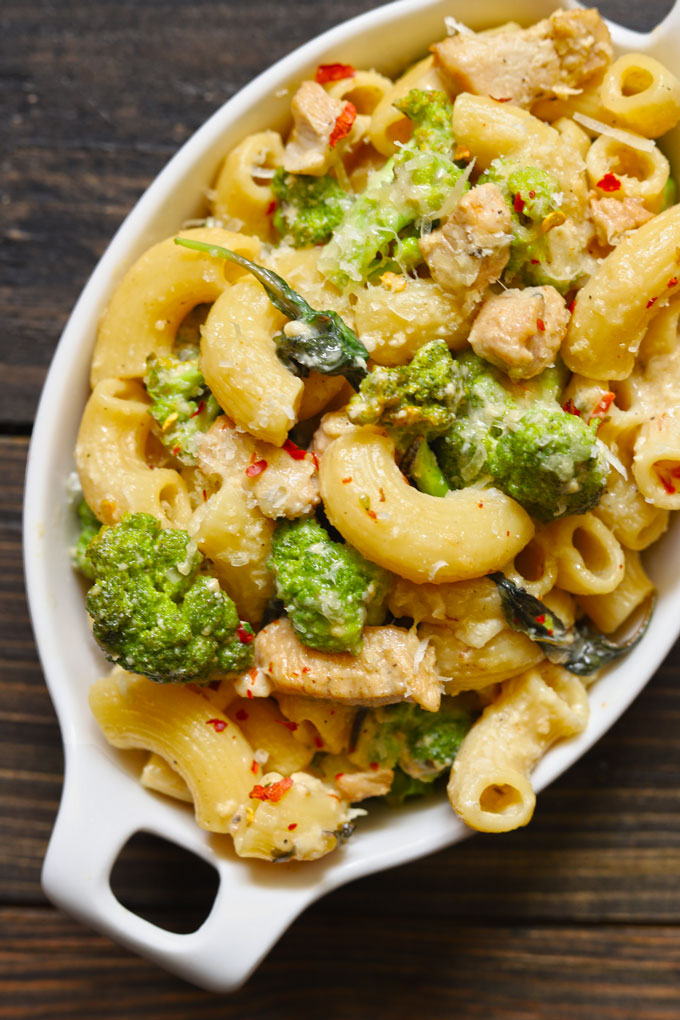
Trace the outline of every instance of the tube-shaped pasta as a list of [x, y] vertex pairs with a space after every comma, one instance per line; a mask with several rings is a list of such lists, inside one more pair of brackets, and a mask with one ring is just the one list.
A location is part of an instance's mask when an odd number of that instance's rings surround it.
[[354, 311], [357, 331], [376, 363], [382, 365], [397, 365], [411, 359], [420, 347], [433, 339], [444, 339], [451, 349], [458, 350], [466, 346], [470, 325], [470, 316], [463, 314], [460, 301], [444, 291], [431, 279], [397, 277], [399, 289], [393, 290], [389, 285], [379, 284], [358, 291]]
[[668, 527], [669, 511], [648, 503], [638, 489], [615, 471], [611, 471], [606, 488], [594, 513], [599, 518], [604, 522], [618, 540], [629, 549], [643, 550], [659, 538]]
[[625, 379], [633, 369], [637, 351], [646, 329], [658, 310], [659, 301], [669, 294], [669, 282], [677, 278], [677, 253], [680, 234], [680, 206], [675, 205], [636, 230], [619, 244], [602, 262], [576, 297], [573, 313], [561, 351], [565, 362], [571, 371], [600, 380]]
[[554, 551], [558, 567], [557, 583], [560, 588], [577, 595], [600, 594], [613, 591], [623, 580], [624, 557], [622, 548], [610, 530], [602, 521], [590, 513], [586, 514], [565, 517], [553, 522], [544, 529], [542, 535]]
[[605, 111], [613, 117], [616, 124], [650, 138], [659, 137], [674, 127], [680, 119], [680, 82], [670, 70], [654, 58], [642, 53], [628, 53], [618, 58], [607, 70], [600, 88], [601, 101]]
[[89, 506], [102, 522], [110, 525], [119, 522], [125, 513], [149, 513], [158, 518], [164, 526], [185, 527], [192, 513], [186, 483], [176, 470], [169, 468], [152, 468], [146, 457], [146, 446], [152, 422], [148, 411], [149, 401], [143, 386], [131, 380], [105, 379], [97, 385], [89, 398], [80, 424], [75, 452], [76, 463], [84, 496]]
[[510, 629], [506, 625], [486, 642], [478, 647], [467, 643], [459, 638], [453, 628], [444, 625], [423, 623], [418, 629], [419, 637], [429, 640], [435, 652], [438, 672], [445, 678], [445, 694], [454, 695], [462, 691], [483, 689], [492, 683], [502, 682], [523, 672], [543, 659], [543, 653], [537, 644], [524, 635]]
[[[215, 301], [229, 283], [245, 272], [232, 263], [176, 245], [173, 238], [168, 238], [147, 250], [127, 272], [114, 293], [100, 323], [91, 369], [91, 385], [95, 385], [104, 378], [142, 378], [146, 371], [146, 359], [150, 354], [167, 355], [172, 348], [178, 327], [184, 318], [196, 305]], [[216, 228], [198, 228], [182, 231], [182, 236], [232, 249], [251, 259], [258, 259], [260, 245], [257, 239]]]
[[320, 490], [329, 519], [345, 538], [369, 559], [401, 576], [417, 582], [433, 581], [437, 583], [469, 579], [500, 568], [517, 554], [533, 537], [534, 527], [529, 515], [514, 501], [496, 489], [463, 489], [451, 492], [444, 498], [429, 496], [408, 485], [395, 463], [393, 441], [369, 426], [347, 432], [334, 441], [325, 452], [320, 462]]
[[256, 235], [263, 240], [270, 240], [274, 234], [270, 209], [272, 200], [271, 181], [272, 171], [283, 164], [283, 145], [280, 135], [274, 131], [264, 131], [249, 135], [227, 155], [216, 182], [214, 190], [213, 213], [216, 218], [234, 222], [238, 227]]
[[230, 831], [230, 821], [242, 805], [248, 803], [248, 793], [256, 779], [251, 770], [254, 752], [236, 724], [220, 712], [211, 702], [187, 687], [177, 684], [160, 685], [140, 676], [127, 673], [117, 667], [110, 675], [95, 682], [89, 691], [90, 708], [109, 742], [118, 748], [143, 748], [154, 752], [170, 763], [186, 783], [194, 802], [197, 824], [208, 831], [224, 833]]
[[140, 777], [141, 784], [146, 788], [189, 803], [193, 802], [192, 795], [184, 780], [177, 771], [170, 766], [166, 760], [156, 753], [152, 752], [142, 770]]
[[187, 528], [201, 552], [211, 560], [220, 583], [234, 601], [241, 617], [256, 625], [260, 622], [267, 602], [273, 593], [273, 577], [266, 564], [269, 557], [274, 523], [262, 514], [252, 498], [238, 486], [225, 479], [220, 489], [195, 510]]
[[294, 731], [297, 736], [302, 723], [310, 723], [318, 732], [325, 750], [332, 754], [337, 754], [349, 747], [353, 723], [356, 716], [356, 709], [352, 706], [343, 705], [337, 702], [297, 695], [277, 692], [276, 697], [281, 711], [287, 719], [298, 725], [298, 729]]
[[633, 612], [641, 606], [654, 590], [654, 586], [643, 567], [638, 552], [624, 549], [625, 563], [624, 575], [621, 582], [613, 592], [599, 595], [582, 596], [578, 600], [579, 604], [600, 630], [608, 634], [616, 630], [627, 621]]
[[426, 90], [447, 91], [444, 81], [434, 66], [434, 57], [430, 55], [409, 68], [384, 95], [374, 110], [367, 134], [374, 147], [386, 157], [396, 153], [398, 144], [407, 141], [411, 135], [411, 124], [408, 118], [393, 105], [396, 101], [405, 97], [411, 89], [417, 88]]
[[311, 725], [298, 727], [293, 733], [286, 725], [286, 719], [280, 711], [275, 700], [271, 698], [238, 698], [229, 706], [228, 713], [229, 717], [236, 721], [245, 737], [255, 752], [255, 760], [261, 760], [267, 771], [276, 771], [287, 775], [305, 768], [310, 762], [317, 750], [315, 743], [315, 731]]
[[640, 430], [635, 446], [632, 471], [638, 486], [643, 495], [657, 507], [672, 510], [680, 508], [680, 414], [677, 408], [671, 409], [655, 416], [645, 423]]
[[303, 390], [303, 382], [285, 368], [277, 356], [273, 337], [287, 319], [274, 308], [261, 285], [251, 277], [246, 277], [233, 285], [215, 302], [203, 328], [201, 348], [201, 369], [208, 385], [225, 413], [238, 425], [257, 438], [281, 447], [296, 420]]
[[374, 70], [357, 70], [353, 77], [341, 79], [328, 84], [326, 90], [330, 96], [343, 102], [351, 101], [359, 115], [372, 115], [380, 102], [393, 87], [393, 81]]
[[499, 697], [486, 708], [465, 738], [454, 761], [447, 790], [451, 804], [466, 824], [477, 830], [489, 832], [505, 832], [527, 824], [533, 815], [535, 795], [529, 779], [532, 769], [550, 745], [559, 739], [581, 732], [586, 726], [589, 710], [585, 688], [579, 679], [560, 667], [546, 664], [538, 669], [532, 669], [504, 683]]
[[586, 157], [586, 165], [589, 181], [592, 188], [597, 190], [599, 182], [607, 178], [607, 174], [614, 174], [619, 182], [619, 188], [616, 193], [616, 197], [621, 199], [630, 198], [637, 200], [653, 213], [658, 213], [662, 209], [664, 200], [664, 191], [670, 172], [668, 160], [656, 147], [647, 152], [634, 148], [611, 136], [602, 135], [592, 143]]

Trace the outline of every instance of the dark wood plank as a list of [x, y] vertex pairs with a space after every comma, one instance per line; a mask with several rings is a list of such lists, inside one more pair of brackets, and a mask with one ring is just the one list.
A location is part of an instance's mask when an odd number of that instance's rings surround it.
[[398, 922], [376, 918], [367, 903], [362, 913], [327, 918], [322, 907], [312, 908], [284, 937], [246, 986], [231, 996], [219, 996], [196, 989], [47, 910], [0, 910], [0, 985], [9, 993], [5, 1006], [0, 1002], [0, 1017], [15, 1020], [85, 1020], [143, 1016], [148, 1020], [256, 1018], [260, 1020], [313, 1020], [322, 1014], [328, 1020], [368, 1020], [388, 1016], [393, 1020], [472, 1018], [502, 1020], [676, 1020], [680, 1012], [680, 951], [676, 929], [658, 925], [643, 929], [627, 927], [489, 926], [452, 923], [448, 917], [428, 918], [401, 913]]

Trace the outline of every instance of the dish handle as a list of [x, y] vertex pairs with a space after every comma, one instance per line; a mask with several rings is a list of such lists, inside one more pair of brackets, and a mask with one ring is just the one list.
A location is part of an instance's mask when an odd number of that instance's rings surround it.
[[[198, 829], [195, 843], [187, 834], [187, 817], [134, 783], [136, 796], [131, 796], [132, 777], [96, 744], [79, 744], [66, 747], [66, 768], [62, 799], [43, 866], [42, 885], [49, 899], [71, 916], [190, 982], [215, 992], [231, 992], [243, 984], [284, 930], [314, 896], [295, 883], [282, 889], [267, 881], [256, 882], [246, 862], [217, 858]], [[169, 932], [140, 917], [118, 901], [109, 884], [114, 862], [131, 836], [140, 831], [154, 833], [197, 854], [217, 868], [221, 882], [209, 915], [196, 931], [186, 934]]]

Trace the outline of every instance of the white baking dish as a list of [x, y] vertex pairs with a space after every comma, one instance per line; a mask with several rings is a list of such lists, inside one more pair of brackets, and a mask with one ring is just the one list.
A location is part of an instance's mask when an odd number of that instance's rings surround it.
[[[312, 900], [353, 879], [421, 856], [458, 841], [468, 834], [445, 801], [413, 806], [398, 812], [371, 811], [345, 848], [314, 864], [274, 866], [236, 859], [227, 838], [210, 836], [197, 828], [190, 811], [142, 788], [124, 756], [108, 746], [88, 710], [88, 685], [107, 668], [90, 637], [81, 588], [68, 559], [74, 532], [67, 505], [66, 480], [74, 466], [72, 453], [79, 420], [88, 392], [88, 370], [98, 317], [122, 273], [147, 246], [168, 235], [199, 211], [201, 191], [211, 183], [222, 156], [247, 133], [284, 124], [291, 98], [281, 91], [309, 74], [320, 62], [341, 61], [394, 73], [427, 50], [428, 44], [444, 35], [444, 15], [451, 15], [478, 27], [516, 18], [527, 23], [547, 15], [557, 4], [548, 0], [481, 0], [473, 6], [460, 0], [400, 0], [351, 20], [308, 43], [272, 67], [222, 107], [177, 153], [136, 205], [111, 242], [83, 292], [60, 340], [42, 395], [30, 449], [25, 504], [25, 569], [35, 634], [49, 689], [61, 724], [67, 764], [63, 797], [44, 865], [43, 882], [47, 895], [67, 912], [186, 979], [218, 992], [233, 989], [244, 981], [286, 927]], [[127, 911], [116, 899], [109, 886], [110, 868], [129, 837], [141, 829], [176, 842], [210, 862], [219, 871], [220, 887], [209, 918], [194, 934], [172, 934]], [[535, 787], [541, 790], [584, 753], [623, 712], [658, 667], [680, 629], [680, 521], [651, 551], [646, 562], [661, 594], [651, 626], [641, 644], [594, 686], [591, 719], [585, 733], [552, 749], [534, 773]], [[674, 67], [680, 59], [680, 0], [661, 26], [645, 36], [612, 25], [615, 46], [650, 53]], [[680, 137], [671, 140], [669, 155], [680, 167]]]

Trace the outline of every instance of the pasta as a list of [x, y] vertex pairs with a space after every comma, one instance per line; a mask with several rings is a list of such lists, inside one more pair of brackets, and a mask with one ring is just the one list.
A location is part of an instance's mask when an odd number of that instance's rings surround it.
[[551, 744], [584, 731], [588, 717], [587, 685], [631, 646], [617, 637], [647, 613], [655, 591], [640, 554], [662, 535], [680, 502], [680, 356], [678, 348], [680, 219], [667, 160], [655, 142], [680, 121], [680, 84], [670, 70], [641, 53], [614, 58], [606, 26], [595, 10], [559, 11], [528, 29], [513, 24], [477, 34], [449, 25], [452, 33], [396, 78], [339, 63], [323, 64], [293, 91], [287, 131], [262, 130], [242, 138], [217, 167], [205, 218], [152, 245], [122, 276], [101, 319], [75, 455], [83, 499], [74, 562], [90, 583], [86, 599], [95, 638], [115, 669], [92, 684], [89, 706], [110, 744], [149, 752], [139, 779], [147, 789], [192, 805], [200, 828], [231, 835], [237, 855], [268, 860], [316, 860], [351, 835], [361, 800], [384, 795], [392, 804], [441, 786], [466, 825], [494, 833], [527, 824], [536, 803], [530, 773]]

